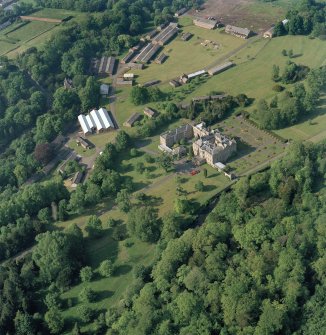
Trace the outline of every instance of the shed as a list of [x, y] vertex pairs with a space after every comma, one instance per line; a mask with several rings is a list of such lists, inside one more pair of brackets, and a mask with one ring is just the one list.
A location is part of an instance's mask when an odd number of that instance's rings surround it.
[[76, 141], [77, 145], [79, 145], [83, 147], [85, 149], [90, 149], [91, 147], [88, 141], [82, 137], [81, 136], [77, 136]]
[[105, 84], [101, 84], [100, 87], [100, 94], [103, 96], [107, 96], [109, 93], [109, 85]]
[[272, 27], [266, 31], [263, 36], [265, 38], [272, 38], [274, 33], [274, 27]]
[[161, 54], [156, 58], [155, 63], [160, 64], [164, 63], [165, 61], [168, 57], [166, 54], [163, 53]]
[[159, 81], [161, 80], [152, 80], [147, 82], [146, 82], [141, 86], [146, 87], [147, 87], [155, 85], [161, 82]]
[[149, 107], [146, 107], [144, 110], [144, 114], [150, 118], [153, 118], [157, 113], [155, 110]]
[[192, 33], [188, 32], [186, 33], [184, 33], [181, 37], [181, 38], [183, 41], [187, 41], [194, 35]]
[[134, 113], [127, 119], [129, 120], [125, 121], [123, 125], [127, 127], [133, 127], [134, 123], [139, 120], [139, 118], [142, 116], [138, 113]]
[[180, 82], [174, 79], [170, 81], [169, 84], [173, 87], [175, 88], [181, 85]]
[[76, 186], [81, 183], [84, 175], [83, 172], [77, 171], [79, 172], [76, 172], [72, 180], [72, 185], [70, 186], [74, 187], [78, 187]]

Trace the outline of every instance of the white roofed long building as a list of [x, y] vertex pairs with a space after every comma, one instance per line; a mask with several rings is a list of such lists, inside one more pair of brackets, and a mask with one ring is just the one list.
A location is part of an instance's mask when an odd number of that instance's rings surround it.
[[92, 133], [96, 130], [97, 133], [109, 130], [114, 129], [114, 124], [108, 112], [105, 108], [101, 108], [98, 110], [94, 109], [87, 115], [80, 114], [78, 117], [78, 120], [85, 136]]

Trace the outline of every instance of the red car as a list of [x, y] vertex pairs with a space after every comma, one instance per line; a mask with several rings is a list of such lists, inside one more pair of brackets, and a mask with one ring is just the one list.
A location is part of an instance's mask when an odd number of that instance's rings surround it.
[[201, 171], [197, 170], [192, 170], [190, 173], [190, 175], [194, 176], [195, 175], [199, 173]]

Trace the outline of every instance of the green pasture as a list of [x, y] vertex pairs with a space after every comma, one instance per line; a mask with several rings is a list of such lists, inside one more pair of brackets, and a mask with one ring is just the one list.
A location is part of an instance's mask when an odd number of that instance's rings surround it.
[[[283, 49], [287, 50], [292, 49], [295, 55], [292, 61], [314, 68], [326, 64], [325, 51], [326, 53], [326, 46], [325, 42], [318, 39], [310, 39], [305, 36], [287, 36], [272, 39], [268, 42], [263, 39], [248, 46], [240, 51], [236, 56], [230, 58], [237, 64], [233, 68], [212, 77], [196, 89], [188, 96], [187, 100], [195, 96], [199, 96], [204, 95], [213, 90], [225, 92], [234, 95], [245, 93], [248, 97], [256, 99], [269, 98], [277, 94], [271, 89], [275, 84], [271, 78], [271, 73], [273, 64], [279, 65], [283, 69], [289, 58], [285, 57], [281, 53]], [[177, 90], [183, 89], [179, 87]]]
[[29, 15], [29, 16], [45, 18], [56, 19], [64, 19], [70, 16], [74, 17], [82, 14], [82, 13], [69, 10], [61, 9], [48, 8], [44, 8]]
[[56, 26], [56, 24], [55, 23], [51, 23], [38, 21], [31, 21], [31, 22], [12, 32], [7, 34], [8, 37], [16, 39], [22, 42], [27, 41], [40, 34]]
[[320, 99], [320, 103], [315, 113], [305, 120], [293, 126], [276, 131], [275, 132], [281, 136], [295, 140], [308, 140], [315, 143], [319, 142], [326, 139], [326, 94]]

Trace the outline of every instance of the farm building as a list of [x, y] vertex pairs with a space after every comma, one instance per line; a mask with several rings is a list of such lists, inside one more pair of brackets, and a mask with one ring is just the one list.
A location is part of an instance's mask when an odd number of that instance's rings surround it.
[[101, 84], [100, 87], [100, 94], [103, 96], [108, 96], [110, 87], [108, 86], [110, 85], [105, 84]]
[[231, 34], [238, 37], [246, 39], [249, 38], [252, 32], [249, 29], [245, 28], [238, 27], [230, 25], [227, 25], [225, 29], [225, 32], [229, 34]]
[[181, 85], [179, 81], [174, 79], [170, 81], [169, 84], [173, 87], [175, 88], [180, 86]]
[[101, 108], [98, 110], [94, 109], [87, 115], [80, 114], [78, 117], [78, 120], [85, 136], [86, 135], [93, 133], [96, 129], [97, 133], [98, 133], [113, 129], [114, 129], [114, 125], [106, 109], [105, 108]]
[[178, 30], [177, 23], [171, 23], [161, 31], [160, 32], [158, 35], [153, 38], [152, 43], [155, 44], [163, 46], [169, 42], [178, 32]]
[[263, 36], [265, 38], [272, 38], [273, 36], [274, 31], [274, 27], [272, 27], [266, 31]]
[[184, 7], [185, 8], [182, 8], [176, 12], [175, 11], [174, 17], [179, 17], [186, 13], [188, 9]]
[[157, 113], [156, 111], [149, 107], [146, 107], [144, 110], [144, 114], [150, 118], [153, 118]]
[[222, 64], [214, 67], [210, 69], [207, 71], [211, 76], [217, 74], [218, 74], [230, 68], [234, 65], [232, 62], [228, 62], [223, 64]]
[[214, 29], [216, 27], [217, 23], [217, 21], [215, 20], [201, 18], [197, 18], [193, 20], [194, 25], [195, 25], [202, 28], [209, 29]]
[[126, 64], [130, 62], [133, 58], [135, 54], [135, 52], [136, 51], [132, 50], [128, 52], [128, 54], [123, 57], [121, 61], [122, 64]]
[[161, 80], [152, 80], [147, 82], [146, 82], [141, 86], [143, 87], [147, 87], [155, 85], [161, 82], [159, 81]]
[[165, 60], [169, 57], [165, 54], [163, 53], [157, 57], [155, 61], [157, 64], [161, 64], [165, 62]]
[[183, 34], [182, 34], [181, 38], [183, 41], [187, 41], [194, 35], [192, 33], [188, 32]]
[[141, 115], [139, 113], [135, 113], [133, 114], [129, 117], [127, 121], [125, 121], [123, 125], [127, 127], [133, 127], [133, 126], [135, 123], [136, 122], [140, 119]]
[[116, 85], [121, 86], [132, 86], [133, 84], [133, 80], [124, 80], [124, 78], [119, 77], [118, 79], [117, 77], [116, 84]]

